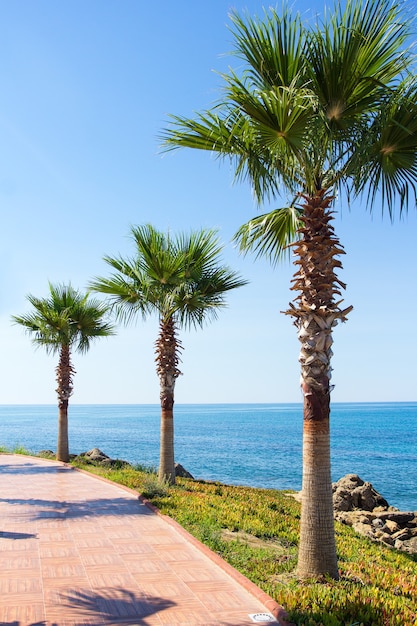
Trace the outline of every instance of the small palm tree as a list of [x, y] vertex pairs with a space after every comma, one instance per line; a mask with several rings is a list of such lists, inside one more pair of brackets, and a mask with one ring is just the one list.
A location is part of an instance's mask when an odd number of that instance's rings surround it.
[[259, 201], [278, 198], [283, 190], [289, 195], [285, 206], [244, 224], [236, 235], [242, 249], [268, 255], [275, 261], [292, 245], [298, 269], [292, 287], [298, 294], [287, 313], [293, 317], [300, 341], [301, 385], [304, 397], [304, 423], [302, 508], [298, 574], [303, 578], [326, 576], [338, 577], [333, 515], [330, 463], [330, 413], [332, 334], [337, 323], [345, 320], [352, 307], [342, 307], [341, 293], [345, 286], [337, 274], [342, 266], [339, 257], [344, 252], [331, 224], [335, 198], [343, 192], [352, 197], [365, 193], [370, 209], [378, 201], [392, 215], [415, 203], [417, 190], [417, 82], [413, 70], [413, 59], [406, 47], [411, 25], [401, 14], [401, 5], [389, 0], [346, 0], [325, 16], [323, 23], [311, 27], [285, 9], [281, 16], [274, 10], [265, 13], [265, 19], [243, 19], [236, 14], [232, 16], [237, 55], [244, 63], [244, 75], [226, 74], [222, 102], [192, 119], [174, 116], [172, 126], [163, 133], [166, 148], [187, 147], [212, 151], [236, 164], [236, 179], [248, 178]]
[[58, 403], [59, 414], [58, 420], [57, 461], [69, 462], [68, 419], [68, 409], [69, 399], [73, 391], [73, 377], [75, 373], [71, 361], [71, 350], [83, 353], [87, 352], [93, 339], [114, 334], [112, 325], [103, 320], [108, 312], [108, 307], [97, 300], [89, 299], [88, 294], [84, 295], [69, 285], [54, 285], [50, 283], [49, 287], [50, 295], [46, 298], [37, 298], [32, 295], [26, 296], [34, 311], [25, 315], [12, 317], [14, 323], [24, 326], [32, 338], [33, 344], [45, 347], [48, 353], [59, 353], [59, 361], [56, 371]]
[[91, 289], [109, 295], [118, 318], [128, 324], [138, 313], [145, 319], [149, 314], [156, 313], [159, 318], [159, 334], [156, 344], [156, 368], [160, 383], [161, 429], [159, 478], [175, 484], [173, 408], [175, 382], [180, 374], [179, 365], [182, 347], [177, 335], [178, 328], [187, 327], [201, 327], [208, 318], [216, 318], [218, 310], [225, 306], [225, 293], [246, 284], [237, 274], [219, 263], [221, 249], [214, 231], [202, 231], [176, 237], [161, 233], [149, 225], [131, 228], [131, 233], [136, 245], [136, 256], [132, 259], [105, 257], [106, 261], [115, 272], [108, 278], [97, 278], [90, 285]]

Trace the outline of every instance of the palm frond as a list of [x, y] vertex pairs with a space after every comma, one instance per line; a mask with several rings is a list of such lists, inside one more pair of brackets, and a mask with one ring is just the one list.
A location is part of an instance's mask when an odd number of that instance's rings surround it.
[[109, 310], [107, 304], [88, 297], [90, 296], [75, 289], [70, 285], [49, 283], [49, 294], [47, 298], [38, 298], [30, 294], [26, 297], [34, 311], [22, 316], [12, 316], [13, 322], [24, 326], [35, 345], [45, 347], [48, 353], [60, 353], [62, 345], [83, 352], [88, 350], [93, 339], [114, 334], [114, 326], [106, 320]]
[[274, 264], [286, 255], [289, 255], [289, 251], [288, 246], [295, 238], [297, 231], [301, 226], [300, 215], [301, 217], [301, 210], [294, 206], [287, 207], [275, 210], [263, 215], [257, 216], [241, 226], [233, 238], [239, 245], [240, 251], [244, 253], [254, 252], [257, 257], [265, 256]]
[[417, 80], [413, 77], [409, 77], [400, 84], [397, 89], [393, 89], [375, 116], [372, 124], [367, 130], [351, 159], [349, 166], [353, 171], [352, 179], [353, 183], [352, 187], [356, 195], [367, 194], [367, 204], [370, 209], [375, 205], [377, 196], [381, 191], [382, 209], [386, 207], [392, 219], [397, 203], [400, 213], [412, 202], [416, 205], [417, 175]]
[[386, 93], [387, 87], [393, 83], [404, 68], [407, 51], [403, 48], [409, 32], [409, 24], [399, 19], [399, 5], [387, 0], [348, 0], [344, 8], [339, 4], [336, 10], [322, 26], [314, 28], [310, 33], [310, 39], [307, 51], [309, 62], [309, 76], [333, 130], [344, 130], [350, 127], [363, 115], [367, 115], [378, 106]]
[[299, 14], [293, 15], [285, 4], [280, 16], [274, 8], [264, 12], [264, 19], [252, 19], [246, 15], [243, 19], [235, 12], [231, 13], [232, 29], [236, 46], [235, 54], [247, 63], [246, 74], [256, 89], [268, 89], [278, 86], [288, 86], [293, 83], [295, 78], [303, 74], [305, 58], [304, 52], [305, 42], [305, 31]]
[[165, 323], [174, 318], [182, 326], [198, 325], [218, 307], [223, 305], [222, 294], [226, 291], [247, 284], [236, 273], [222, 265], [220, 256], [223, 248], [218, 239], [217, 231], [204, 229], [187, 234], [181, 233], [175, 236], [158, 232], [152, 225], [132, 226], [131, 233], [136, 246], [136, 257], [125, 261], [120, 258], [105, 257], [105, 261], [115, 270], [109, 278], [97, 278], [89, 284], [91, 289], [110, 296], [110, 304], [118, 319], [126, 323], [132, 322], [139, 313], [144, 319], [151, 313], [156, 313]]

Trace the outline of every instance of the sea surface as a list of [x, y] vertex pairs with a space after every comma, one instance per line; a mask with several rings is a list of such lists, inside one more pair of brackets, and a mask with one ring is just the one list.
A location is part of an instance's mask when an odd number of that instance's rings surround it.
[[[300, 490], [302, 471], [302, 404], [214, 404], [210, 405], [175, 405], [175, 460], [183, 465], [195, 478], [267, 488]], [[417, 510], [417, 402], [404, 403], [334, 403], [331, 412], [332, 477], [334, 481], [348, 473], [356, 473], [364, 480], [369, 482], [394, 506], [402, 510]], [[69, 410], [70, 452], [79, 453], [97, 447], [111, 457], [157, 467], [159, 459], [159, 405], [79, 405], [73, 404]], [[57, 407], [52, 405], [0, 405], [0, 444], [12, 448], [18, 443], [35, 453], [43, 449], [56, 450], [57, 424]]]

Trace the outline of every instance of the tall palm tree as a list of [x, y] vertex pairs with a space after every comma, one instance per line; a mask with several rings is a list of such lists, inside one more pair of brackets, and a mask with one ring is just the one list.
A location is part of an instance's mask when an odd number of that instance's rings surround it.
[[302, 508], [298, 571], [301, 578], [328, 576], [338, 579], [331, 488], [329, 420], [330, 414], [332, 330], [339, 321], [345, 321], [351, 308], [342, 306], [341, 291], [346, 287], [336, 274], [342, 266], [339, 258], [344, 252], [331, 224], [337, 197], [353, 198], [364, 195], [368, 208], [378, 203], [387, 208], [391, 217], [416, 201], [417, 165], [417, 82], [412, 73], [412, 56], [406, 47], [411, 25], [402, 14], [400, 5], [387, 0], [348, 0], [325, 15], [323, 22], [310, 26], [286, 9], [280, 15], [272, 9], [261, 19], [242, 18], [233, 13], [232, 20], [237, 55], [244, 63], [243, 75], [239, 76], [232, 71], [224, 75], [224, 94], [218, 105], [192, 119], [173, 116], [171, 126], [162, 134], [166, 149], [185, 147], [208, 150], [235, 163], [236, 178], [250, 180], [259, 202], [276, 199], [284, 191], [289, 198], [284, 207], [255, 218], [240, 228], [236, 236], [243, 251], [251, 250], [278, 260], [291, 244], [297, 268], [292, 287], [298, 294], [287, 312], [293, 318], [301, 345], [301, 384], [304, 400]]
[[27, 299], [33, 308], [33, 312], [20, 316], [11, 316], [14, 322], [25, 327], [35, 345], [45, 347], [48, 353], [59, 354], [59, 361], [56, 372], [58, 403], [58, 433], [56, 459], [65, 462], [69, 462], [68, 415], [68, 409], [69, 399], [73, 392], [73, 378], [75, 371], [71, 362], [71, 354], [72, 350], [82, 353], [87, 352], [93, 339], [114, 334], [113, 326], [104, 320], [109, 308], [97, 300], [89, 299], [88, 294], [84, 295], [70, 285], [54, 285], [49, 283], [49, 296], [45, 298], [39, 298], [28, 294]]
[[220, 262], [221, 249], [215, 231], [205, 230], [175, 237], [160, 232], [150, 225], [132, 227], [131, 233], [136, 245], [136, 256], [131, 259], [104, 257], [106, 261], [114, 271], [110, 278], [97, 278], [90, 284], [93, 290], [109, 295], [117, 317], [127, 323], [139, 314], [145, 319], [149, 314], [156, 313], [159, 318], [159, 334], [156, 344], [156, 368], [160, 383], [161, 427], [159, 478], [168, 480], [171, 484], [175, 484], [174, 445], [174, 390], [176, 380], [180, 374], [179, 365], [182, 347], [177, 335], [178, 329], [185, 327], [201, 327], [208, 318], [216, 318], [218, 309], [225, 307], [225, 293], [247, 283]]

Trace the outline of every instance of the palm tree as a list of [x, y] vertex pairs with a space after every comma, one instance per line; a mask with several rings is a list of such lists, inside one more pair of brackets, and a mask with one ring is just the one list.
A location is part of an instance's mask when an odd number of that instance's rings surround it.
[[59, 361], [56, 371], [58, 403], [58, 433], [56, 459], [65, 462], [69, 462], [68, 419], [68, 409], [69, 399], [73, 391], [73, 378], [75, 371], [71, 362], [71, 354], [72, 350], [82, 353], [87, 352], [93, 339], [114, 334], [112, 325], [103, 320], [108, 311], [108, 307], [97, 300], [93, 300], [76, 290], [70, 285], [54, 285], [49, 283], [50, 295], [46, 298], [39, 298], [28, 294], [27, 299], [34, 309], [31, 313], [21, 316], [12, 316], [13, 321], [25, 327], [35, 345], [45, 347], [48, 353], [59, 353]]
[[109, 295], [117, 317], [128, 324], [138, 313], [145, 319], [149, 314], [156, 313], [159, 318], [159, 334], [156, 344], [156, 368], [160, 383], [161, 427], [159, 478], [167, 480], [171, 484], [175, 484], [174, 445], [174, 390], [176, 380], [180, 374], [179, 365], [182, 347], [177, 335], [178, 328], [187, 327], [201, 327], [208, 317], [217, 318], [217, 310], [225, 306], [225, 293], [246, 284], [237, 274], [218, 262], [221, 249], [214, 230], [205, 230], [175, 237], [161, 233], [150, 225], [132, 227], [131, 233], [136, 245], [136, 256], [132, 259], [105, 257], [106, 261], [114, 271], [110, 278], [98, 278], [90, 284], [93, 290]]
[[354, 198], [364, 195], [368, 209], [377, 203], [388, 209], [391, 218], [416, 200], [417, 166], [417, 82], [412, 73], [412, 57], [406, 46], [411, 26], [401, 13], [400, 5], [387, 0], [347, 0], [343, 8], [338, 3], [333, 12], [325, 15], [324, 21], [311, 27], [285, 9], [281, 16], [274, 10], [265, 13], [264, 19], [232, 17], [237, 56], [245, 63], [241, 78], [232, 71], [224, 75], [224, 96], [218, 105], [192, 119], [173, 115], [171, 126], [162, 133], [166, 149], [186, 147], [208, 150], [235, 163], [236, 179], [249, 179], [259, 202], [277, 199], [283, 191], [290, 198], [283, 207], [254, 219], [241, 227], [236, 236], [242, 250], [268, 255], [275, 263], [291, 245], [297, 267], [292, 287], [298, 294], [287, 312], [293, 318], [301, 345], [301, 384], [304, 400], [302, 509], [298, 569], [300, 578], [328, 576], [338, 579], [333, 515], [330, 465], [330, 413], [332, 333], [337, 323], [345, 320], [352, 307], [342, 307], [341, 291], [346, 287], [336, 274], [342, 266], [339, 258], [344, 252], [332, 225], [336, 197]]

